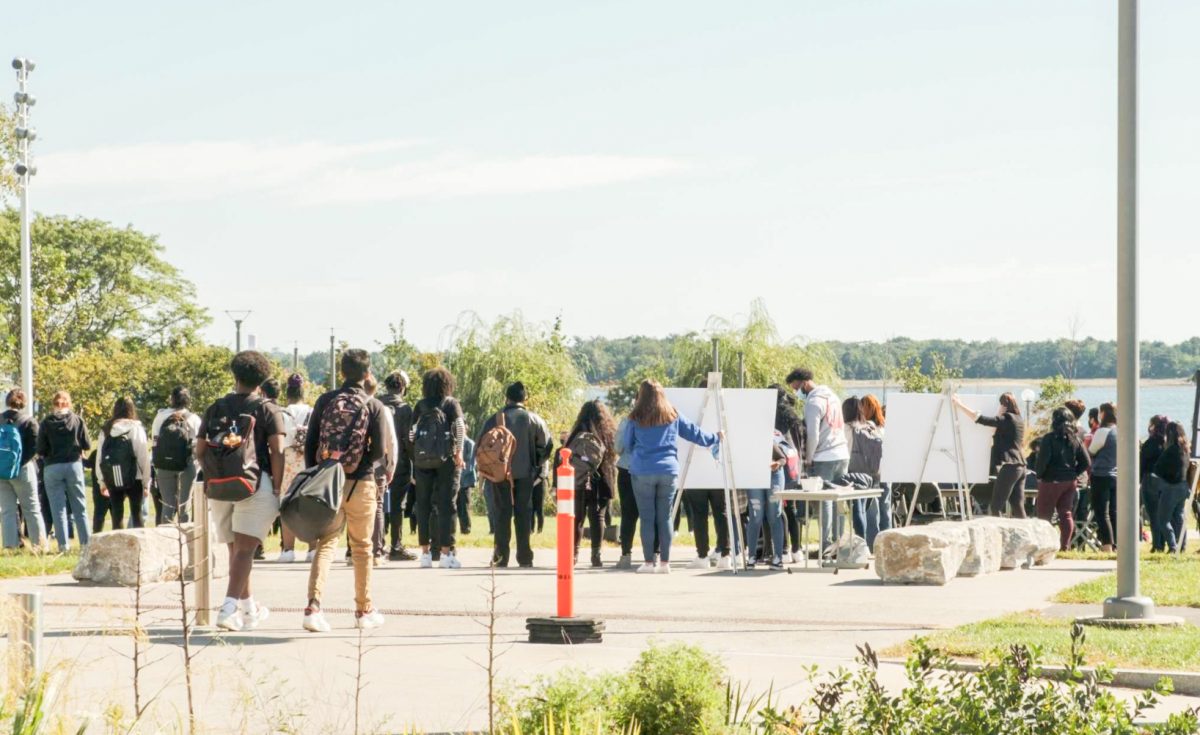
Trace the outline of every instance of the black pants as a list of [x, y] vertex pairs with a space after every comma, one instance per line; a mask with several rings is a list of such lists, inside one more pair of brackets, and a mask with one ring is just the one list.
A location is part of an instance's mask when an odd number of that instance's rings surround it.
[[534, 478], [520, 478], [507, 482], [495, 483], [494, 490], [496, 509], [495, 545], [493, 559], [498, 566], [505, 566], [509, 563], [511, 550], [511, 540], [514, 524], [516, 529], [517, 561], [519, 565], [527, 566], [533, 563], [533, 553], [530, 543], [531, 526], [533, 518], [530, 508], [534, 490]]
[[[621, 508], [619, 535], [622, 555], [631, 556], [633, 543], [637, 534], [637, 527], [639, 516], [636, 501], [633, 494], [631, 473], [626, 469], [618, 468], [618, 496]], [[659, 545], [659, 540], [656, 536], [655, 543], [655, 553], [658, 553]]]
[[542, 477], [538, 477], [532, 479], [531, 506], [531, 532], [536, 533], [541, 533], [544, 526], [544, 508], [546, 492], [546, 480]]
[[[1101, 544], [1116, 546], [1115, 532], [1117, 527], [1115, 494], [1116, 494], [1117, 478], [1109, 476], [1093, 476], [1091, 486], [1091, 502], [1093, 513], [1093, 517], [1097, 525], [1097, 535]], [[1134, 543], [1139, 542], [1135, 538]]]
[[394, 486], [389, 489], [390, 497], [390, 507], [386, 519], [390, 532], [390, 545], [392, 550], [399, 550], [402, 546], [403, 530], [407, 504], [412, 502], [415, 493], [412, 483], [399, 486]]
[[703, 558], [708, 556], [710, 550], [709, 523], [710, 505], [712, 512], [712, 517], [716, 528], [717, 550], [722, 556], [729, 554], [729, 545], [727, 513], [724, 489], [689, 489], [684, 492], [683, 503], [688, 510], [695, 539], [698, 556]]
[[[416, 491], [415, 496], [415, 511], [417, 519], [419, 545], [423, 546], [454, 549], [455, 544], [454, 531], [455, 519], [455, 508], [460, 472], [453, 462], [447, 461], [435, 470], [414, 469]], [[432, 528], [434, 520], [437, 528]]]
[[471, 487], [463, 487], [459, 490], [457, 502], [457, 514], [460, 534], [469, 534], [471, 531], [470, 498]]
[[134, 487], [122, 489], [110, 488], [109, 491], [114, 530], [123, 528], [123, 521], [125, 505], [127, 499], [130, 511], [130, 528], [143, 528], [142, 512], [143, 490], [139, 485]]
[[154, 511], [155, 526], [162, 525], [163, 519], [163, 509], [164, 507], [160, 491], [155, 480], [152, 480], [150, 496], [153, 503]]
[[989, 516], [1001, 516], [1007, 504], [1011, 518], [1026, 518], [1024, 499], [1024, 485], [1026, 470], [1024, 465], [1006, 463], [999, 467], [993, 486], [992, 496], [989, 505]]
[[[52, 537], [53, 522], [54, 518], [46, 491], [46, 487], [42, 476], [39, 472], [38, 483], [38, 494], [41, 514], [43, 515], [44, 527], [48, 538]], [[68, 520], [67, 525], [68, 538], [72, 536], [74, 524]], [[93, 485], [94, 491], [98, 496], [98, 485]]]
[[[92, 524], [92, 534], [103, 532], [107, 517], [112, 515], [112, 511], [110, 498], [101, 495], [98, 485], [93, 485], [92, 490], [93, 509]], [[114, 530], [119, 527], [114, 523], [113, 528]]]
[[[798, 501], [785, 501], [783, 508], [785, 517], [784, 522], [785, 532], [790, 543], [790, 549], [792, 553], [798, 553], [800, 549], [800, 540], [801, 522], [807, 522], [803, 509], [798, 507], [799, 505]], [[890, 508], [886, 510], [890, 513]]]
[[574, 504], [575, 522], [574, 547], [577, 556], [579, 551], [585, 520], [588, 524], [591, 547], [594, 552], [600, 551], [602, 545], [605, 513], [608, 501], [599, 497], [599, 494], [591, 491], [576, 491]]
[[381, 494], [377, 499], [376, 506], [376, 513], [372, 536], [372, 552], [374, 557], [383, 557], [386, 553], [386, 549], [384, 527], [385, 516], [384, 507], [384, 500]]

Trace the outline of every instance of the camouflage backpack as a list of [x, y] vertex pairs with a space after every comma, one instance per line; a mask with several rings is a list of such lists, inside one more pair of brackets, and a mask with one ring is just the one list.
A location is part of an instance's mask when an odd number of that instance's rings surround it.
[[367, 408], [368, 397], [363, 393], [347, 390], [336, 394], [324, 408], [321, 417], [318, 446], [318, 457], [323, 461], [336, 459], [347, 473], [356, 471], [366, 452], [369, 418]]

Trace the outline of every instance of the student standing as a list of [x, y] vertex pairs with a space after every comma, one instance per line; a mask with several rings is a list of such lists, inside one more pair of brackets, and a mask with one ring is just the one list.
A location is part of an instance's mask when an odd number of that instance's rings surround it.
[[150, 435], [155, 440], [152, 454], [154, 473], [163, 503], [163, 523], [172, 523], [177, 517], [180, 523], [190, 523], [190, 508], [191, 492], [197, 472], [194, 454], [196, 440], [202, 430], [202, 419], [190, 410], [192, 400], [189, 392], [184, 386], [176, 386], [171, 393], [169, 408], [160, 409], [153, 420]]
[[469, 427], [466, 427], [466, 433], [463, 443], [463, 457], [464, 465], [460, 474], [460, 487], [457, 502], [457, 513], [460, 533], [466, 535], [471, 533], [471, 491], [477, 483], [477, 475], [475, 459], [475, 442], [469, 437]]
[[[286, 492], [297, 474], [305, 468], [304, 448], [308, 424], [311, 419], [312, 408], [304, 400], [304, 377], [294, 372], [288, 379], [285, 394], [287, 404], [280, 412], [285, 427], [284, 446], [284, 471], [282, 492]], [[281, 551], [276, 561], [280, 563], [291, 563], [295, 561], [295, 536], [281, 519], [280, 527], [281, 543]], [[315, 549], [310, 546], [306, 558], [306, 562], [311, 562], [315, 554]]]
[[[235, 381], [235, 390], [210, 405], [203, 415], [203, 436], [196, 444], [196, 456], [203, 468], [209, 442], [224, 436], [246, 416], [253, 418], [253, 435], [240, 441], [252, 440], [255, 465], [254, 490], [246, 499], [235, 501], [208, 499], [210, 514], [217, 542], [227, 544], [229, 551], [229, 572], [226, 597], [218, 613], [216, 627], [231, 631], [252, 630], [268, 618], [270, 612], [267, 607], [257, 604], [252, 595], [250, 580], [255, 552], [270, 531], [278, 514], [279, 497], [283, 482], [285, 425], [277, 405], [262, 398], [258, 393], [259, 386], [271, 375], [271, 364], [265, 356], [255, 351], [242, 351], [233, 357], [229, 366]], [[207, 483], [215, 479], [205, 476], [207, 493]]]
[[81, 418], [72, 411], [71, 395], [64, 391], [58, 391], [52, 399], [52, 413], [40, 423], [36, 450], [44, 463], [43, 480], [53, 517], [54, 534], [60, 552], [66, 552], [68, 547], [67, 524], [73, 521], [76, 537], [84, 548], [91, 538], [87, 523], [82, 455], [92, 448], [85, 426]]
[[855, 501], [855, 511], [856, 525], [861, 524], [863, 537], [870, 549], [874, 550], [874, 542], [879, 533], [892, 527], [892, 501], [890, 485], [880, 482], [880, 470], [886, 420], [879, 401], [873, 394], [867, 394], [857, 401], [857, 421], [850, 425], [851, 455], [849, 473], [859, 472], [871, 477], [872, 484], [881, 488], [883, 494], [878, 498]]
[[[577, 564], [584, 523], [588, 523], [591, 549], [591, 566], [596, 569], [602, 566], [601, 551], [603, 536], [605, 510], [612, 499], [616, 478], [615, 427], [612, 415], [602, 401], [594, 400], [583, 404], [571, 430], [563, 443], [571, 452], [571, 463], [575, 471], [575, 509], [574, 559]], [[555, 467], [560, 463], [556, 458]]]
[[303, 628], [311, 632], [326, 632], [331, 629], [322, 612], [322, 595], [335, 547], [344, 527], [349, 537], [354, 571], [355, 623], [357, 629], [377, 628], [384, 623], [383, 615], [373, 605], [370, 588], [372, 568], [372, 533], [377, 513], [378, 484], [376, 475], [377, 463], [386, 460], [389, 438], [388, 427], [391, 417], [383, 404], [370, 396], [364, 385], [370, 376], [370, 354], [363, 349], [348, 349], [342, 355], [340, 364], [343, 382], [340, 388], [325, 393], [317, 400], [312, 412], [305, 440], [305, 459], [309, 468], [329, 459], [338, 459], [342, 464], [346, 481], [342, 490], [342, 500], [331, 528], [317, 540], [308, 583], [308, 603], [304, 611]]
[[[637, 505], [633, 493], [632, 476], [630, 472], [632, 461], [632, 452], [623, 444], [629, 417], [621, 418], [615, 437], [615, 449], [618, 454], [617, 465], [617, 487], [621, 513], [620, 517], [619, 538], [621, 549], [621, 554], [616, 569], [632, 569], [632, 542], [637, 529], [639, 516]], [[656, 537], [654, 552], [658, 553], [658, 542]]]
[[1092, 458], [1091, 502], [1102, 551], [1112, 551], [1118, 542], [1115, 535], [1116, 527], [1117, 447], [1117, 419], [1115, 405], [1106, 402], [1099, 405], [1099, 425], [1088, 448]]
[[39, 428], [36, 420], [26, 411], [27, 399], [23, 389], [15, 388], [6, 396], [6, 409], [0, 416], [0, 473], [0, 526], [0, 535], [4, 548], [19, 548], [21, 543], [18, 509], [25, 520], [30, 542], [36, 550], [44, 547], [46, 532], [39, 502], [35, 456]]
[[[530, 540], [533, 517], [534, 484], [540, 479], [546, 460], [553, 454], [553, 443], [549, 429], [544, 420], [524, 406], [528, 396], [524, 383], [517, 381], [506, 388], [506, 404], [502, 411], [506, 426], [516, 440], [511, 463], [511, 481], [493, 483], [497, 513], [492, 564], [501, 568], [509, 566], [512, 536], [515, 526], [517, 564], [523, 568], [533, 567], [533, 553]], [[495, 415], [485, 422], [480, 437], [498, 424]]]
[[1172, 422], [1167, 426], [1165, 448], [1155, 464], [1153, 474], [1161, 487], [1156, 519], [1166, 552], [1172, 553], [1182, 553], [1185, 534], [1185, 517], [1184, 510], [1191, 493], [1187, 481], [1187, 475], [1190, 462], [1190, 445], [1185, 427], [1180, 422]]
[[[425, 372], [422, 381], [423, 398], [414, 409], [414, 423], [411, 435], [413, 457], [418, 538], [422, 551], [419, 561], [421, 568], [432, 568], [434, 550], [440, 550], [438, 562], [441, 568], [457, 569], [462, 566], [455, 553], [455, 538], [456, 502], [463, 464], [463, 440], [465, 436], [465, 424], [462, 408], [453, 395], [455, 379], [447, 369], [438, 367]], [[436, 529], [431, 527], [434, 517], [437, 523]]]
[[1079, 438], [1071, 412], [1065, 408], [1058, 408], [1053, 411], [1051, 431], [1039, 440], [1035, 467], [1038, 480], [1038, 487], [1035, 505], [1038, 518], [1049, 522], [1057, 511], [1060, 530], [1060, 550], [1065, 551], [1069, 546], [1075, 527], [1073, 514], [1076, 502], [1079, 475], [1087, 470], [1090, 462], [1088, 453]]
[[1151, 529], [1152, 551], [1156, 552], [1163, 551], [1165, 547], [1165, 540], [1161, 532], [1162, 528], [1158, 521], [1159, 501], [1163, 484], [1153, 478], [1154, 468], [1166, 448], [1166, 436], [1170, 423], [1169, 419], [1162, 415], [1155, 415], [1150, 419], [1147, 439], [1141, 443], [1139, 461], [1140, 466], [1139, 479], [1142, 500]]
[[[777, 402], [775, 416], [775, 429], [800, 457], [804, 457], [805, 433], [804, 423], [796, 409], [797, 401], [795, 394], [777, 383], [768, 387], [777, 390]], [[801, 551], [800, 522], [807, 522], [803, 507], [799, 501], [785, 501], [783, 505], [785, 519], [784, 524], [790, 543], [790, 552], [785, 552], [784, 563], [799, 563]]]
[[1027, 518], [1024, 503], [1024, 481], [1026, 470], [1024, 447], [1025, 423], [1020, 413], [1015, 396], [1010, 391], [1000, 395], [1000, 409], [996, 416], [986, 416], [969, 408], [955, 395], [953, 399], [955, 406], [978, 424], [994, 429], [990, 454], [991, 470], [994, 477], [993, 491], [988, 514], [1001, 517], [1006, 505], [1012, 518]]
[[[386, 557], [385, 528], [385, 512], [386, 490], [395, 471], [397, 438], [395, 434], [394, 417], [390, 409], [380, 401], [380, 405], [384, 408], [384, 422], [386, 441], [384, 456], [375, 462], [373, 470], [377, 491], [375, 519], [372, 534], [372, 564], [376, 567], [382, 566]], [[378, 388], [378, 382], [372, 374], [368, 373], [363, 382], [363, 387], [368, 396], [374, 398]], [[352, 557], [348, 556], [348, 560], [352, 563]]]
[[[642, 382], [625, 428], [622, 443], [633, 455], [631, 469], [634, 496], [642, 523], [640, 531], [644, 562], [637, 573], [669, 573], [672, 521], [671, 514], [678, 485], [679, 465], [676, 442], [679, 437], [703, 447], [712, 447], [718, 443], [719, 435], [706, 432], [678, 414], [668, 400], [660, 384], [648, 379]], [[659, 560], [656, 566], [654, 559], [656, 532], [659, 549]]]
[[110, 418], [104, 425], [99, 436], [98, 451], [101, 480], [101, 494], [110, 499], [114, 529], [121, 528], [126, 500], [129, 504], [131, 528], [143, 527], [143, 502], [149, 495], [151, 467], [147, 435], [144, 428], [138, 419], [135, 405], [129, 396], [116, 399]]
[[413, 408], [404, 398], [410, 383], [408, 374], [401, 369], [389, 374], [384, 380], [385, 394], [378, 400], [391, 410], [396, 438], [396, 464], [391, 483], [387, 491], [388, 501], [387, 524], [390, 532], [389, 561], [412, 561], [418, 558], [402, 546], [403, 528], [406, 509], [410, 510], [414, 500], [412, 450], [410, 437], [413, 421]]
[[[813, 371], [800, 367], [788, 374], [786, 384], [805, 399], [804, 414], [806, 429], [805, 465], [813, 475], [821, 478], [827, 483], [832, 483], [847, 472], [850, 454], [844, 429], [845, 423], [837, 397], [830, 388], [815, 383]], [[826, 553], [832, 553], [836, 540], [840, 534], [840, 517], [835, 524], [834, 502], [823, 500], [820, 504], [820, 517], [823, 530], [822, 547]]]

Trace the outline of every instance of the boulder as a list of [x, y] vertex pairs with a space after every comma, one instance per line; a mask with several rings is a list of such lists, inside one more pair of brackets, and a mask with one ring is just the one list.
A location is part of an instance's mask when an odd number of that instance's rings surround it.
[[1031, 525], [1028, 520], [994, 517], [978, 517], [970, 522], [980, 526], [992, 526], [1000, 530], [1002, 547], [1000, 569], [1026, 568], [1032, 565], [1040, 546], [1037, 528]]
[[[195, 532], [193, 524], [179, 526], [167, 525], [150, 528], [126, 529], [94, 534], [72, 573], [76, 580], [93, 584], [130, 586], [178, 580], [181, 572], [179, 538], [183, 534], [183, 571], [187, 580], [192, 581], [191, 566], [191, 554], [188, 542]], [[213, 577], [223, 576], [228, 570], [228, 553], [224, 544], [213, 544], [211, 548], [214, 559]]]
[[1032, 530], [1037, 546], [1033, 554], [1033, 564], [1040, 566], [1054, 560], [1060, 549], [1060, 538], [1059, 529], [1048, 521], [1037, 519], [1027, 519], [1026, 522]]
[[958, 575], [970, 544], [970, 535], [964, 524], [950, 523], [941, 523], [924, 526], [913, 526], [887, 530], [877, 536], [875, 544], [875, 569], [882, 582], [890, 584], [914, 584], [943, 585]]
[[1004, 549], [1002, 531], [997, 525], [972, 520], [965, 522], [941, 522], [930, 524], [934, 526], [953, 525], [964, 527], [970, 536], [966, 554], [958, 572], [958, 576], [976, 576], [1000, 571]]

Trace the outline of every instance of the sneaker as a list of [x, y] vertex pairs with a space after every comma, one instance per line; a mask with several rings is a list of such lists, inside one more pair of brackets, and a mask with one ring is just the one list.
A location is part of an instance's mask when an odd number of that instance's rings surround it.
[[781, 558], [775, 557], [771, 562], [769, 567], [773, 570], [783, 570], [784, 566], [783, 562]]
[[643, 564], [637, 568], [636, 573], [641, 574], [651, 574], [656, 573], [656, 566], [652, 563], [647, 562]]
[[601, 557], [601, 552], [597, 550], [593, 550], [591, 558], [591, 566], [594, 568], [601, 568], [603, 565]]
[[311, 563], [315, 558], [315, 549], [310, 549], [307, 553], [305, 559], [306, 563]]
[[724, 555], [717, 561], [716, 568], [719, 570], [733, 570], [733, 558], [729, 555]]
[[383, 615], [375, 608], [370, 611], [365, 613], [361, 612], [356, 613], [356, 628], [363, 630], [378, 628], [384, 624], [385, 620]]
[[424, 552], [420, 555], [419, 562], [419, 568], [432, 568], [433, 564], [431, 554], [428, 552]]
[[710, 562], [708, 557], [697, 557], [689, 562], [688, 567], [690, 569], [710, 569]]
[[388, 560], [396, 562], [401, 561], [412, 561], [417, 559], [417, 557], [403, 547], [394, 547], [389, 551]]
[[440, 568], [447, 569], [457, 569], [461, 568], [461, 563], [457, 558], [454, 552], [442, 554], [439, 564]]
[[268, 619], [270, 615], [270, 610], [265, 606], [258, 604], [252, 612], [243, 611], [243, 623], [242, 630], [246, 631], [253, 630]]
[[671, 574], [671, 568], [669, 562], [660, 562], [658, 566], [655, 569], [654, 573], [659, 574]]
[[752, 572], [755, 568], [758, 561], [756, 558], [751, 558], [745, 565], [745, 569]]
[[319, 633], [329, 632], [332, 628], [326, 619], [321, 609], [305, 608], [303, 622], [303, 629], [310, 632]]
[[633, 568], [631, 554], [622, 554], [620, 557], [615, 567], [617, 569], [625, 570]]
[[285, 551], [281, 551], [276, 560], [277, 563], [294, 563], [295, 559], [295, 554], [294, 550], [289, 550]]
[[720, 557], [720, 553], [718, 549], [715, 548], [710, 551], [707, 558], [711, 560], [715, 560]]
[[237, 632], [242, 630], [244, 622], [241, 612], [236, 605], [231, 607], [227, 605], [223, 605], [218, 614], [216, 622], [217, 627], [226, 631]]
[[374, 556], [372, 559], [372, 563], [374, 568], [379, 568], [385, 566], [386, 564], [384, 557], [380, 556]]

